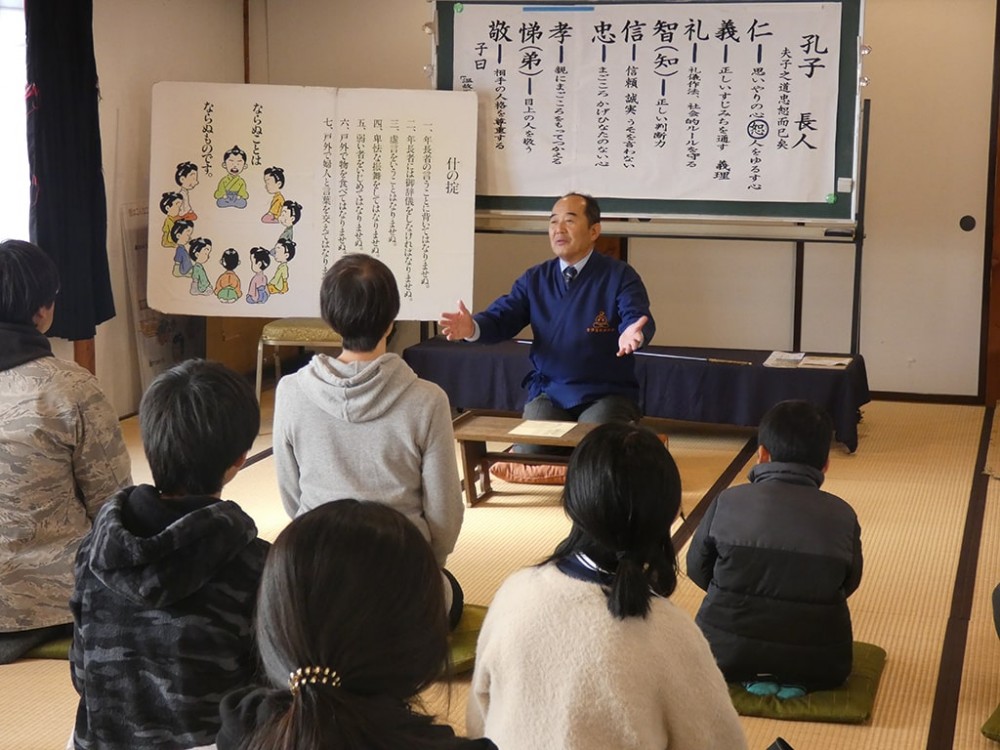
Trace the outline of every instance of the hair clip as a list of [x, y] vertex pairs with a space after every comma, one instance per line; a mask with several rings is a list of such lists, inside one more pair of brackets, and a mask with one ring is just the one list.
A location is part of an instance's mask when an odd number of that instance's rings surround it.
[[289, 674], [288, 685], [292, 694], [297, 694], [301, 685], [316, 684], [329, 685], [333, 687], [339, 687], [341, 683], [340, 677], [336, 671], [328, 667], [311, 666], [299, 668]]

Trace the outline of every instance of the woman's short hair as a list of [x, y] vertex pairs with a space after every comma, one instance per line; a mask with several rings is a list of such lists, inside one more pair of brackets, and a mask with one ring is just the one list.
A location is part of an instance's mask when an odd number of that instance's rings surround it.
[[670, 528], [680, 508], [681, 484], [678, 469], [671, 455], [659, 438], [647, 429], [632, 424], [612, 423], [597, 426], [579, 443], [570, 460], [563, 497], [564, 508], [573, 524], [569, 536], [558, 546], [550, 561], [582, 552], [611, 576], [612, 583], [606, 589], [609, 610], [617, 617], [644, 616], [649, 610], [649, 598], [653, 593], [668, 597], [676, 587], [676, 557], [670, 540]]
[[275, 687], [287, 689], [291, 672], [306, 667], [327, 668], [337, 676], [326, 684], [305, 684], [294, 691], [289, 712], [269, 727], [262, 727], [254, 747], [342, 747], [335, 739], [350, 736], [363, 740], [358, 746], [401, 747], [391, 742], [373, 742], [373, 731], [383, 741], [407, 724], [430, 722], [409, 712], [405, 704], [443, 673], [447, 658], [447, 623], [441, 574], [429, 545], [408, 518], [382, 503], [345, 499], [326, 503], [293, 520], [275, 540], [263, 572], [257, 609], [256, 636], [265, 673]]
[[33, 325], [34, 316], [42, 309], [53, 303], [59, 290], [59, 275], [55, 264], [49, 256], [36, 245], [26, 241], [9, 239], [0, 243], [0, 323]]
[[400, 298], [396, 282], [391, 270], [384, 263], [370, 255], [358, 253], [343, 256], [327, 271], [322, 282], [320, 300], [321, 313], [324, 319], [343, 339], [343, 348], [350, 351], [369, 352], [375, 349], [398, 315], [400, 304]]

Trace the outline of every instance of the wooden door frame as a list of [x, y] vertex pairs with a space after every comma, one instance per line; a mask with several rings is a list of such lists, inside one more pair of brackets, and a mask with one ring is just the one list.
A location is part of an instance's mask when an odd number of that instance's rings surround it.
[[995, 6], [995, 27], [993, 85], [991, 111], [991, 133], [989, 151], [989, 176], [987, 190], [983, 279], [983, 315], [981, 337], [981, 362], [978, 395], [979, 399], [988, 405], [1000, 400], [1000, 236], [997, 219], [1000, 209], [1000, 152], [998, 148], [1000, 121], [998, 114], [1000, 110], [1000, 1]]

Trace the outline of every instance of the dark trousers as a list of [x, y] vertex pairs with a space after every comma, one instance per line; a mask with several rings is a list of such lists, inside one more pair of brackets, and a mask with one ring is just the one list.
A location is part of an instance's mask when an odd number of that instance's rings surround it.
[[28, 630], [0, 633], [0, 664], [8, 664], [14, 662], [35, 647], [56, 639], [70, 637], [73, 633], [72, 624], [65, 624]]
[[464, 606], [464, 593], [459, 583], [453, 574], [446, 569], [442, 569], [443, 574], [448, 580], [451, 586], [452, 594], [452, 600], [451, 607], [448, 613], [449, 626], [449, 630], [454, 630], [460, 621]]
[[[583, 404], [568, 410], [555, 405], [544, 392], [524, 405], [523, 419], [554, 421], [571, 421], [600, 424], [612, 422], [622, 422], [631, 423], [640, 420], [641, 413], [636, 403], [627, 397], [619, 395], [609, 395], [591, 403]], [[525, 454], [545, 454], [568, 455], [572, 449], [547, 446], [525, 445], [514, 445], [514, 452]]]

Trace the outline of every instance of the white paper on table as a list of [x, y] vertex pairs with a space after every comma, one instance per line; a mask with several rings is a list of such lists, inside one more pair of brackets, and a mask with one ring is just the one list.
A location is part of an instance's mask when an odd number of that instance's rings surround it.
[[516, 427], [510, 430], [509, 434], [515, 435], [534, 436], [540, 436], [556, 438], [561, 437], [566, 434], [575, 427], [577, 423], [571, 422], [548, 421], [540, 420], [525, 420]]
[[767, 367], [797, 367], [806, 355], [800, 352], [791, 352], [773, 351], [764, 362], [763, 365]]
[[852, 361], [852, 357], [833, 357], [811, 356], [805, 356], [799, 364], [800, 367], [813, 368], [832, 368], [847, 367]]

